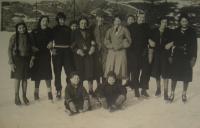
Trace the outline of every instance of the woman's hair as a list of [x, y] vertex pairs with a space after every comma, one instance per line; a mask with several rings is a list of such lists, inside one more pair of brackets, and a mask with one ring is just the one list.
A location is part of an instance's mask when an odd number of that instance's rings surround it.
[[162, 20], [167, 20], [168, 22], [168, 17], [166, 16], [161, 16], [158, 20], [158, 24], [160, 24]]
[[15, 51], [17, 55], [19, 52], [19, 34], [18, 27], [22, 25], [25, 27], [25, 35], [27, 36], [27, 40], [28, 42], [29, 38], [27, 26], [24, 22], [19, 22], [21, 23], [17, 23], [15, 26], [15, 30], [16, 36], [15, 40], [16, 46], [16, 51]]
[[56, 16], [56, 20], [58, 24], [59, 23], [59, 19], [63, 19], [66, 20], [66, 15], [62, 12], [58, 12]]
[[37, 28], [39, 28], [40, 30], [41, 26], [41, 22], [43, 18], [47, 18], [48, 23], [49, 21], [49, 16], [45, 15], [42, 15], [39, 19], [38, 21]]
[[117, 79], [117, 78], [116, 74], [112, 71], [109, 71], [107, 75], [107, 79], [110, 77], [112, 77], [116, 79]]
[[184, 18], [188, 20], [189, 22], [190, 20], [189, 16], [185, 13], [182, 13], [180, 16], [178, 21], [180, 22], [182, 18]]
[[116, 14], [115, 16], [114, 14], [113, 20], [114, 22], [115, 18], [119, 18], [122, 22], [123, 18], [123, 17], [118, 14]]
[[80, 26], [80, 21], [82, 20], [86, 20], [87, 24], [88, 27], [89, 25], [89, 21], [87, 17], [83, 16], [81, 16], [78, 21], [78, 22]]
[[129, 17], [133, 17], [135, 20], [135, 16], [131, 14], [130, 14], [128, 15], [127, 16], [127, 20]]
[[75, 72], [71, 72], [69, 76], [69, 80], [70, 79], [72, 78], [76, 75], [80, 77], [79, 73], [74, 71]]

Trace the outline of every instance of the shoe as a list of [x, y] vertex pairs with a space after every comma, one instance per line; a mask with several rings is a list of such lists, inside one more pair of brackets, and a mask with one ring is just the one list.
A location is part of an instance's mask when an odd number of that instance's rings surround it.
[[138, 89], [135, 89], [135, 97], [140, 97], [140, 94]]
[[17, 105], [21, 105], [21, 102], [19, 96], [15, 96], [15, 104]]
[[61, 91], [57, 91], [57, 93], [56, 97], [59, 99], [61, 99]]
[[183, 96], [182, 94], [182, 101], [185, 103], [187, 101], [187, 97], [185, 93]]
[[30, 104], [29, 103], [29, 101], [26, 96], [23, 96], [23, 100], [26, 105]]
[[169, 101], [169, 97], [168, 94], [164, 93], [164, 99], [165, 101]]
[[53, 97], [52, 92], [48, 92], [48, 98], [49, 100], [53, 100]]
[[110, 105], [109, 111], [112, 112], [116, 111], [117, 110], [117, 106], [116, 105], [112, 105], [111, 107]]
[[141, 93], [142, 96], [149, 97], [149, 95], [146, 90], [142, 90]]
[[172, 102], [173, 102], [174, 98], [174, 93], [171, 93], [170, 98], [169, 96], [169, 101]]
[[156, 96], [160, 96], [161, 94], [161, 89], [157, 89], [155, 95]]
[[39, 100], [39, 93], [38, 92], [34, 92], [34, 100]]

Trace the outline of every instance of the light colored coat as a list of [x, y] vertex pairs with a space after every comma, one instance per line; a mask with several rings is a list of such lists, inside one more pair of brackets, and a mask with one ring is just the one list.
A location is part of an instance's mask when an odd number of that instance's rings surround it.
[[108, 50], [108, 54], [107, 55], [105, 71], [104, 76], [106, 77], [108, 72], [110, 71], [114, 71], [119, 79], [126, 78], [127, 76], [127, 59], [126, 50], [130, 45], [132, 41], [131, 42], [131, 37], [129, 32], [128, 29], [123, 26], [119, 26], [117, 29], [114, 27], [112, 27], [107, 31], [104, 42], [105, 45]]

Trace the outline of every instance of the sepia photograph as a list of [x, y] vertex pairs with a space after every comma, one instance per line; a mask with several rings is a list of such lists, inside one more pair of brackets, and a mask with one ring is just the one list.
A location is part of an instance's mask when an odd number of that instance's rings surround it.
[[0, 128], [200, 128], [200, 78], [199, 44], [200, 42], [200, 0], [0, 0], [0, 103]]

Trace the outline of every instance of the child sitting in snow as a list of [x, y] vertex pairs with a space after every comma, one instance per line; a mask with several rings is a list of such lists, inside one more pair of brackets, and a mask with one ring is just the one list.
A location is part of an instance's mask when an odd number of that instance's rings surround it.
[[65, 94], [65, 102], [64, 102], [66, 109], [68, 109], [70, 111], [70, 115], [72, 115], [80, 112], [84, 112], [88, 110], [90, 105], [89, 98], [88, 94], [84, 87], [82, 85], [80, 81], [80, 79], [78, 73], [74, 72], [70, 74], [70, 80], [67, 86], [66, 85]]
[[121, 108], [126, 99], [127, 90], [126, 90], [125, 86], [123, 86], [117, 82], [116, 74], [112, 71], [108, 73], [106, 83], [105, 81], [102, 85], [98, 86], [97, 91], [100, 98], [100, 101], [103, 107], [110, 110], [111, 112]]

